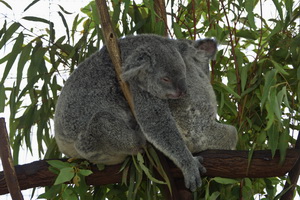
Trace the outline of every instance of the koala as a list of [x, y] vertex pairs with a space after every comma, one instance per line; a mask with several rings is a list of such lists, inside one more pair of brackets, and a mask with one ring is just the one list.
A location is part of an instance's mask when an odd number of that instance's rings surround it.
[[128, 36], [119, 40], [122, 62], [122, 79], [128, 83], [132, 94], [135, 115], [134, 117], [121, 90], [108, 52], [105, 46], [83, 62], [74, 71], [65, 83], [58, 100], [55, 113], [55, 138], [60, 151], [69, 157], [83, 158], [97, 164], [113, 165], [123, 162], [128, 155], [134, 155], [142, 151], [149, 142], [175, 163], [182, 171], [186, 187], [192, 191], [201, 186], [201, 178], [200, 173], [205, 173], [206, 170], [201, 163], [201, 157], [196, 157], [191, 154], [208, 149], [234, 149], [237, 141], [237, 132], [234, 127], [216, 122], [216, 98], [209, 79], [209, 62], [217, 50], [217, 45], [214, 40], [208, 39], [195, 41], [185, 40], [175, 40], [155, 35], [143, 34], [135, 36]]

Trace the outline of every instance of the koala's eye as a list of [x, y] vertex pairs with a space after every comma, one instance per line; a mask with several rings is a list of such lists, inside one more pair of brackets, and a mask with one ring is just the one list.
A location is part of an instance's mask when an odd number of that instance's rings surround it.
[[137, 56], [136, 60], [139, 61], [144, 61], [148, 59], [150, 57], [145, 53], [141, 53], [141, 54]]
[[137, 57], [137, 61], [143, 61], [144, 60], [144, 56], [140, 55], [142, 56]]
[[171, 79], [167, 77], [163, 77], [161, 80], [164, 82], [168, 83], [171, 82]]

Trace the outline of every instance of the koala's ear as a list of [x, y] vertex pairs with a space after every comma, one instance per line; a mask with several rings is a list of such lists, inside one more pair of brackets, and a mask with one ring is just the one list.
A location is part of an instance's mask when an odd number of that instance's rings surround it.
[[130, 68], [127, 70], [123, 70], [121, 77], [124, 81], [134, 80], [139, 79], [137, 78], [141, 76], [141, 75], [146, 73], [146, 66], [144, 65], [138, 65], [140, 66], [136, 66], [132, 68]]
[[209, 58], [213, 58], [214, 57], [217, 50], [217, 42], [215, 40], [211, 39], [202, 39], [204, 40], [199, 40], [195, 41], [194, 46], [195, 48], [199, 50], [203, 50]]
[[149, 53], [141, 50], [142, 49], [138, 49], [133, 53], [126, 59], [125, 60], [123, 70], [121, 77], [124, 81], [135, 80], [139, 79], [145, 76], [151, 69], [151, 57]]

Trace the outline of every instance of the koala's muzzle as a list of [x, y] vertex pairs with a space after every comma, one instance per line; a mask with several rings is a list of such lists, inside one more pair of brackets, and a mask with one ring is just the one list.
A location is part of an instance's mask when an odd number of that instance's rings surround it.
[[187, 90], [186, 80], [184, 78], [179, 80], [178, 81], [173, 83], [174, 85], [174, 87], [176, 90], [174, 93], [169, 95], [169, 98], [175, 99], [180, 98], [184, 96], [186, 94]]

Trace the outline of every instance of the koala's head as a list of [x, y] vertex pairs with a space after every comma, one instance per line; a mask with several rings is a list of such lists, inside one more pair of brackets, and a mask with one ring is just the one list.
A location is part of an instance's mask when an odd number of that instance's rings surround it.
[[211, 39], [203, 39], [201, 40], [194, 41], [190, 40], [179, 40], [179, 43], [178, 48], [182, 55], [187, 65], [192, 64], [199, 68], [208, 76], [209, 76], [209, 61], [214, 58], [215, 55], [217, 50], [217, 43], [215, 40]]
[[172, 45], [168, 43], [153, 42], [142, 45], [132, 51], [126, 58], [124, 62], [122, 77], [123, 80], [135, 85], [155, 96], [162, 99], [176, 99], [181, 97], [185, 95], [187, 89], [186, 82], [186, 69], [185, 64], [177, 48]]

